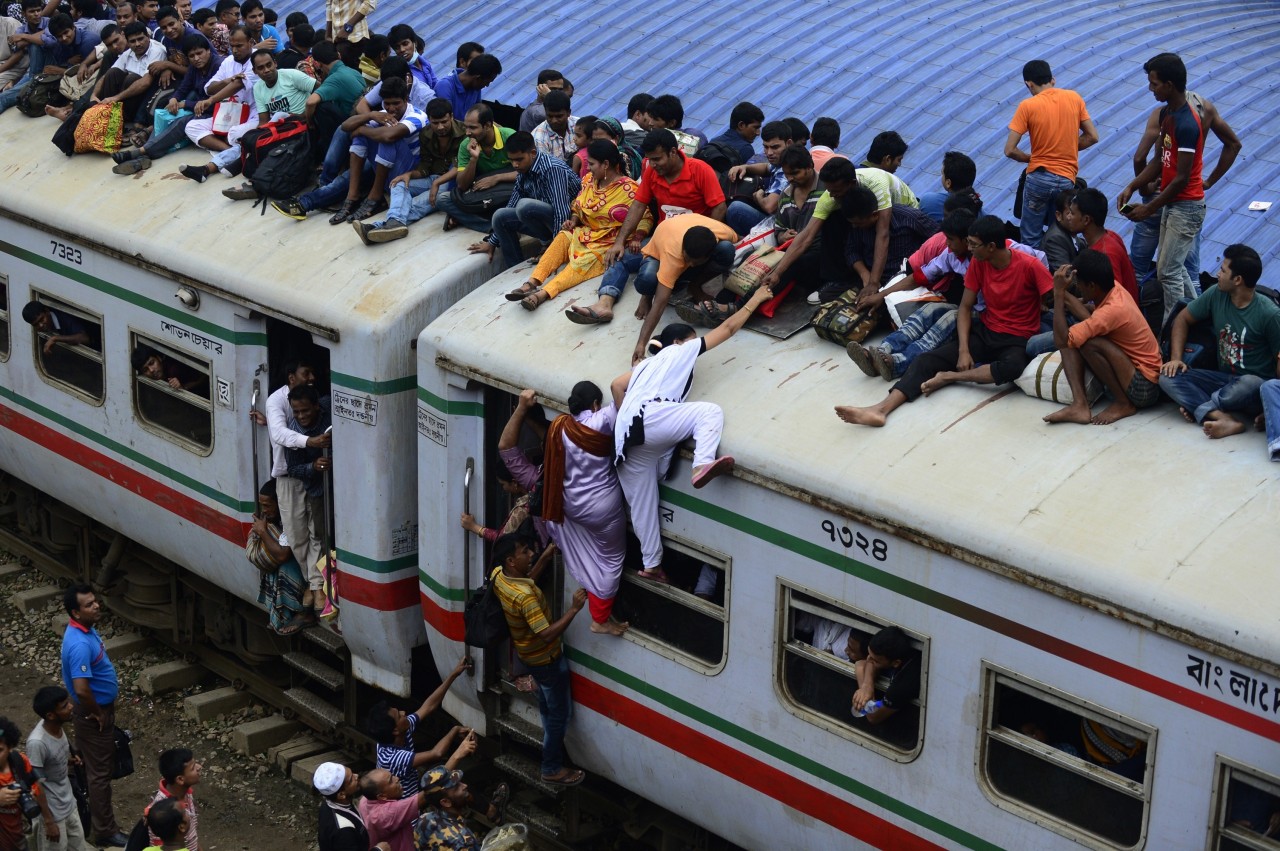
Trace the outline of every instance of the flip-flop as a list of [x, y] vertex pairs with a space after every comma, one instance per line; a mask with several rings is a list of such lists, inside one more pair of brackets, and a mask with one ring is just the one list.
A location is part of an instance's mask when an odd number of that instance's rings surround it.
[[499, 823], [503, 821], [507, 805], [510, 799], [511, 793], [510, 787], [505, 781], [498, 785], [490, 799], [490, 803], [494, 807], [495, 813], [493, 820]]
[[600, 317], [592, 308], [582, 308], [575, 306], [566, 309], [565, 314], [568, 319], [576, 324], [585, 325], [592, 325], [607, 324], [612, 321], [612, 316], [606, 317]]
[[446, 215], [443, 227], [443, 231], [447, 232], [451, 231], [459, 226], [458, 222], [450, 216]]
[[716, 477], [732, 471], [736, 460], [731, 456], [725, 455], [704, 466], [693, 475], [692, 486], [696, 489], [702, 488], [710, 481]]
[[669, 585], [671, 581], [662, 570], [652, 571], [646, 569], [638, 571], [638, 576], [643, 579], [660, 584]]
[[579, 769], [572, 770], [564, 769], [561, 774], [557, 777], [542, 775], [542, 779], [544, 782], [567, 787], [581, 784], [585, 778], [585, 772]]
[[531, 282], [527, 281], [519, 287], [505, 294], [505, 299], [509, 301], [519, 301], [539, 290], [539, 285], [535, 284], [530, 287]]

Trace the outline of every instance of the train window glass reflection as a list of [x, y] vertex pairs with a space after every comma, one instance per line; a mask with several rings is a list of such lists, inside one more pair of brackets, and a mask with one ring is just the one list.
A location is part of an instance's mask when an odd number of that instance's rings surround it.
[[0, 362], [7, 360], [10, 352], [10, 323], [9, 300], [9, 281], [7, 275], [0, 274]]
[[1280, 777], [1267, 774], [1233, 761], [1219, 758], [1215, 787], [1216, 810], [1211, 847], [1212, 851], [1280, 851]]
[[130, 345], [131, 368], [133, 372], [134, 404], [137, 417], [148, 430], [158, 433], [197, 453], [204, 454], [211, 449], [213, 434], [213, 410], [210, 398], [210, 363], [136, 332], [131, 334]]
[[708, 674], [718, 672], [723, 666], [726, 656], [731, 560], [726, 556], [709, 552], [669, 534], [663, 534], [664, 553], [663, 568], [671, 584], [660, 584], [638, 577], [637, 570], [642, 567], [638, 541], [629, 535], [626, 567], [615, 603], [614, 616], [631, 624], [626, 636], [694, 669]]
[[928, 638], [903, 629], [907, 641], [902, 659], [878, 672], [874, 697], [898, 703], [887, 716], [858, 717], [853, 714], [852, 699], [858, 688], [855, 664], [866, 657], [872, 637], [894, 624], [851, 607], [797, 589], [781, 583], [780, 632], [777, 681], [784, 705], [792, 712], [810, 722], [870, 746], [897, 760], [912, 759], [922, 743], [928, 651]]
[[1043, 684], [1034, 683], [1011, 672], [988, 666], [985, 675], [981, 769], [986, 793], [1000, 805], [1024, 815], [1074, 839], [1084, 838], [1116, 848], [1135, 847], [1143, 841], [1150, 798], [1155, 730]]
[[51, 384], [94, 404], [101, 404], [104, 398], [104, 360], [102, 350], [102, 317], [45, 293], [33, 291], [32, 301], [23, 307], [23, 317], [33, 328], [34, 358], [42, 378]]

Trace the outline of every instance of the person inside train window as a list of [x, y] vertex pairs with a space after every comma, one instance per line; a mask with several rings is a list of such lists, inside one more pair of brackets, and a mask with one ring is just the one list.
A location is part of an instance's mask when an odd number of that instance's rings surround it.
[[459, 676], [468, 669], [471, 660], [464, 656], [436, 690], [430, 694], [419, 708], [410, 714], [392, 706], [385, 700], [376, 702], [369, 711], [365, 725], [366, 731], [376, 744], [375, 753], [376, 767], [388, 770], [400, 779], [402, 788], [401, 797], [408, 797], [419, 792], [419, 771], [426, 767], [444, 762], [458, 736], [466, 737], [467, 729], [456, 725], [440, 739], [434, 748], [420, 752], [416, 751], [414, 737], [418, 725], [439, 708], [449, 689]]
[[67, 312], [48, 307], [37, 301], [30, 301], [23, 307], [22, 314], [24, 321], [31, 325], [37, 334], [47, 335], [43, 347], [43, 353], [48, 354], [52, 353], [56, 344], [92, 346], [91, 337], [88, 331], [88, 327], [83, 321]]
[[913, 652], [907, 635], [898, 627], [890, 626], [880, 630], [868, 641], [866, 657], [855, 665], [858, 688], [852, 698], [851, 706], [854, 713], [864, 713], [867, 704], [877, 699], [877, 679], [887, 675], [890, 684], [880, 694], [880, 705], [863, 716], [872, 725], [882, 724], [918, 698], [921, 684], [919, 657]]
[[[1257, 251], [1239, 243], [1226, 246], [1215, 284], [1189, 304], [1173, 320], [1170, 338], [1172, 357], [1161, 367], [1160, 388], [1177, 403], [1185, 420], [1200, 424], [1206, 436], [1221, 438], [1244, 432], [1247, 423], [1261, 412], [1260, 389], [1264, 381], [1274, 376], [1280, 344], [1280, 310], [1271, 299], [1257, 297], [1254, 290], [1264, 268]], [[1207, 320], [1217, 341], [1217, 369], [1189, 368], [1182, 358], [1191, 325]]]
[[972, 187], [976, 179], [976, 165], [972, 159], [961, 151], [948, 151], [943, 157], [941, 174], [942, 178], [942, 189], [933, 192], [923, 193], [919, 198], [920, 207], [940, 224], [945, 215], [944, 203], [951, 192]]
[[736, 165], [728, 170], [728, 181], [737, 182], [748, 176], [759, 177], [764, 184], [753, 192], [751, 203], [735, 199], [727, 208], [725, 222], [739, 234], [747, 234], [757, 224], [777, 211], [781, 194], [787, 182], [780, 160], [782, 154], [793, 142], [791, 127], [784, 121], [772, 121], [764, 125], [760, 133], [766, 162]]
[[516, 132], [506, 139], [506, 154], [517, 175], [511, 195], [505, 207], [494, 212], [491, 221], [491, 232], [480, 242], [468, 246], [471, 253], [482, 253], [492, 259], [497, 251], [501, 252], [501, 269], [509, 268], [525, 260], [520, 239], [522, 235], [532, 236], [545, 246], [558, 232], [563, 223], [571, 218], [571, 204], [581, 190], [581, 180], [564, 160], [539, 151], [531, 134]]
[[618, 415], [613, 433], [618, 476], [629, 510], [633, 529], [640, 543], [642, 559], [641, 577], [665, 584], [669, 581], [663, 569], [663, 550], [659, 520], [658, 483], [667, 477], [676, 447], [691, 437], [695, 440], [691, 485], [700, 489], [716, 477], [733, 471], [733, 456], [716, 457], [723, 426], [722, 408], [711, 402], [686, 402], [699, 356], [730, 339], [746, 322], [760, 304], [772, 297], [772, 290], [760, 286], [741, 310], [701, 338], [687, 324], [673, 323], [643, 349], [650, 357], [638, 361], [632, 370], [615, 378], [610, 387]]
[[900, 167], [908, 149], [908, 145], [897, 131], [883, 131], [875, 136], [871, 143], [865, 160], [860, 164], [859, 168], [877, 168], [892, 174]]
[[277, 480], [270, 479], [258, 490], [258, 508], [246, 545], [246, 559], [260, 571], [258, 602], [266, 605], [270, 627], [280, 635], [289, 635], [315, 622], [314, 614], [309, 607], [305, 609], [302, 601], [308, 585], [283, 529], [277, 497]]
[[684, 126], [684, 109], [679, 97], [673, 94], [664, 94], [654, 98], [647, 111], [652, 130], [666, 129], [672, 132], [679, 144], [681, 150], [688, 156], [692, 156], [707, 143], [707, 137], [699, 129]]
[[1235, 775], [1229, 785], [1226, 821], [1228, 825], [1238, 827], [1269, 838], [1280, 839], [1280, 795], [1270, 792], [1246, 782], [1241, 782], [1242, 775]]
[[798, 637], [802, 634], [810, 636], [806, 642], [815, 649], [833, 656], [844, 661], [856, 663], [866, 658], [865, 644], [867, 637], [865, 633], [839, 623], [809, 612], [802, 611], [796, 613], [793, 625]]
[[729, 125], [725, 132], [709, 141], [723, 145], [735, 151], [741, 163], [747, 163], [755, 155], [754, 142], [759, 135], [765, 118], [763, 111], [753, 103], [743, 101], [734, 106], [729, 119]]
[[1085, 759], [1129, 779], [1141, 782], [1145, 774], [1147, 741], [1124, 731], [1088, 718], [1081, 718], [1080, 733]]
[[[1159, 376], [1162, 360], [1159, 346], [1137, 303], [1115, 277], [1110, 259], [1099, 250], [1086, 249], [1077, 256], [1074, 266], [1062, 266], [1054, 273], [1054, 340], [1074, 396], [1073, 403], [1043, 418], [1048, 423], [1110, 424], [1159, 402]], [[1085, 386], [1085, 364], [1104, 385], [1113, 399], [1112, 404], [1093, 417]], [[1094, 305], [1091, 315], [1068, 328], [1064, 298], [1068, 287], [1077, 286], [1083, 301]]]
[[149, 346], [137, 345], [131, 356], [131, 362], [135, 372], [150, 379], [168, 384], [171, 388], [185, 390], [208, 398], [209, 390], [208, 375], [176, 359], [167, 357]]
[[302, 383], [288, 390], [289, 417], [285, 420], [285, 427], [303, 439], [301, 445], [288, 447], [283, 450], [285, 473], [280, 479], [287, 484], [278, 488], [285, 532], [305, 572], [309, 587], [303, 598], [304, 608], [311, 606], [318, 610], [323, 608], [323, 576], [316, 564], [322, 554], [326, 537], [323, 499], [326, 475], [332, 466], [326, 450], [331, 422], [328, 404], [322, 406], [319, 394], [313, 385]]
[[490, 582], [502, 606], [511, 635], [512, 647], [535, 681], [539, 690], [539, 709], [543, 730], [543, 750], [541, 762], [541, 777], [544, 782], [566, 786], [579, 785], [585, 778], [585, 772], [565, 765], [563, 742], [572, 713], [572, 699], [567, 658], [561, 637], [575, 617], [587, 605], [587, 591], [581, 587], [574, 592], [571, 604], [562, 616], [554, 622], [543, 591], [537, 584], [538, 577], [554, 560], [555, 544], [549, 545], [535, 563], [530, 538], [518, 532], [500, 537], [492, 548]]
[[[1033, 257], [1008, 247], [1002, 220], [994, 216], [982, 216], [971, 225], [968, 244], [973, 257], [965, 278], [965, 292], [957, 314], [957, 338], [917, 358], [883, 401], [871, 407], [836, 406], [835, 413], [847, 423], [883, 427], [892, 413], [900, 406], [956, 382], [1003, 384], [1018, 378], [1027, 364], [1026, 342], [1040, 328], [1041, 298], [1053, 289], [1053, 281], [1046, 267]], [[972, 312], [979, 295], [983, 296], [987, 308], [975, 319]]]

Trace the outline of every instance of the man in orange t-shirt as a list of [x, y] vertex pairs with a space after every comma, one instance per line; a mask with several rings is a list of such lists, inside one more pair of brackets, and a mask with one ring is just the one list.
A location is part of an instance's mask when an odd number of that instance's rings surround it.
[[[1110, 424], [1159, 402], [1159, 376], [1162, 359], [1157, 341], [1136, 303], [1125, 288], [1117, 284], [1112, 264], [1107, 255], [1090, 247], [1078, 253], [1074, 266], [1062, 266], [1054, 274], [1054, 336], [1073, 395], [1071, 404], [1043, 418], [1048, 423]], [[1105, 385], [1114, 402], [1094, 417], [1086, 394], [1084, 370], [1086, 365]], [[1064, 303], [1066, 290], [1074, 282], [1079, 288], [1082, 301], [1094, 303], [1094, 310], [1089, 317], [1068, 328]]]
[[[1058, 192], [1074, 187], [1078, 169], [1078, 153], [1098, 142], [1098, 135], [1081, 96], [1075, 91], [1057, 88], [1049, 64], [1043, 60], [1032, 60], [1023, 67], [1023, 80], [1032, 96], [1020, 102], [1010, 123], [1004, 150], [1005, 157], [1027, 164], [1020, 226], [1022, 243], [1039, 249], [1044, 230], [1054, 211], [1053, 201]], [[1030, 155], [1017, 147], [1025, 134], [1030, 136]]]

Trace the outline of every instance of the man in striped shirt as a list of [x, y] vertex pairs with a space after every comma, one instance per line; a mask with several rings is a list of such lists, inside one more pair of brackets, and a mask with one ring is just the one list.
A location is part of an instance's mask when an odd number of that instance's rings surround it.
[[376, 743], [376, 767], [386, 769], [401, 779], [402, 797], [409, 797], [419, 791], [419, 769], [444, 762], [445, 755], [455, 738], [467, 732], [462, 726], [454, 726], [430, 751], [415, 752], [414, 734], [419, 723], [441, 706], [445, 695], [453, 683], [467, 668], [470, 660], [464, 657], [442, 683], [414, 713], [408, 713], [391, 706], [385, 701], [380, 701], [371, 708], [366, 724], [367, 731]]

